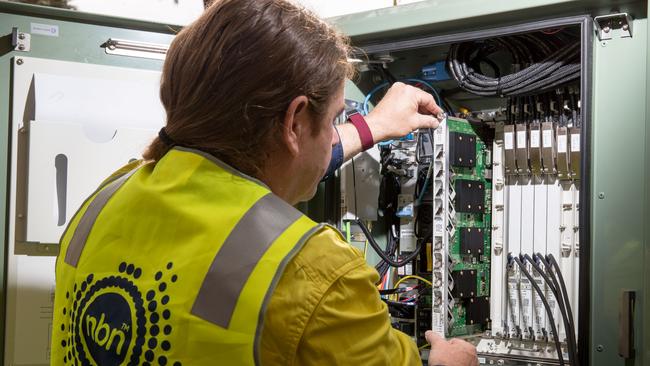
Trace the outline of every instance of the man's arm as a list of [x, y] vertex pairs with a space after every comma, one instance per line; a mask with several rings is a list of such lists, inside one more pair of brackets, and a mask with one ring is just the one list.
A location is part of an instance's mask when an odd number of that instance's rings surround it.
[[391, 365], [416, 366], [422, 364], [416, 344], [409, 336], [392, 328], [386, 306], [380, 299], [374, 283], [378, 277], [377, 272], [372, 268], [364, 264], [360, 264], [345, 273], [327, 289], [323, 297], [318, 300], [318, 304], [311, 316], [302, 334], [293, 363], [297, 365], [313, 366], [320, 365]]
[[[439, 118], [443, 116], [443, 111], [436, 103], [432, 95], [412, 86], [397, 82], [392, 85], [384, 97], [377, 105], [365, 118], [375, 143], [390, 139], [402, 137], [417, 129], [424, 128], [436, 128], [440, 122]], [[361, 140], [355, 127], [350, 123], [338, 125], [338, 131], [345, 161], [361, 152], [362, 147]]]
[[[381, 301], [374, 283], [377, 279], [377, 271], [364, 264], [350, 269], [329, 287], [323, 297], [319, 299], [318, 304], [304, 330], [296, 352], [294, 363], [300, 365], [422, 365], [420, 354], [414, 341], [408, 335], [392, 328], [386, 305]], [[475, 347], [459, 339], [446, 340], [430, 331], [425, 335], [431, 346], [428, 365], [463, 366], [478, 366]]]
[[[394, 138], [399, 138], [419, 128], [436, 128], [439, 124], [443, 114], [442, 110], [436, 103], [432, 95], [414, 87], [399, 82], [392, 85], [384, 97], [377, 105], [365, 118], [375, 143]], [[337, 126], [339, 141], [333, 148], [331, 161], [324, 178], [328, 179], [343, 163], [362, 151], [362, 141], [353, 123], [346, 123]]]

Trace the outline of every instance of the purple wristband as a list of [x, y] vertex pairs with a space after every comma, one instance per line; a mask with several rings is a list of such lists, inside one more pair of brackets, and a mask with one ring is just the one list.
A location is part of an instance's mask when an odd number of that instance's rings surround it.
[[362, 151], [368, 150], [370, 148], [374, 145], [374, 140], [371, 132], [369, 127], [367, 123], [362, 115], [358, 113], [355, 113], [347, 117], [357, 130], [360, 138], [362, 147]]

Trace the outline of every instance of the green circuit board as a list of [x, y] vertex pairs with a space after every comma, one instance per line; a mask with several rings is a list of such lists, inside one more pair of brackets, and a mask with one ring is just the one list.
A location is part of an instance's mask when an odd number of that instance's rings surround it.
[[[491, 158], [490, 151], [473, 126], [467, 120], [448, 118], [447, 123], [449, 134], [458, 133], [474, 136], [476, 145], [475, 165], [471, 167], [456, 166], [450, 161], [452, 173], [450, 184], [453, 188], [458, 180], [471, 181], [484, 187], [484, 200], [481, 212], [457, 212], [455, 218], [455, 232], [450, 244], [449, 253], [453, 271], [476, 271], [475, 297], [489, 297], [490, 285], [491, 201], [491, 183], [486, 177], [486, 170], [491, 168]], [[468, 323], [466, 307], [466, 299], [457, 298], [452, 309], [453, 321], [449, 329], [449, 336], [461, 336], [476, 333], [484, 330], [482, 325]], [[464, 227], [482, 232], [482, 254], [478, 256], [469, 256], [461, 254], [461, 231]], [[460, 192], [456, 192], [457, 198]]]

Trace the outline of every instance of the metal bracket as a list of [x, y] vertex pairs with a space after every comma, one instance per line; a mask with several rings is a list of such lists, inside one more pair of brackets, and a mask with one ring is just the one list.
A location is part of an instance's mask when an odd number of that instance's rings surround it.
[[12, 46], [14, 51], [25, 52], [29, 52], [31, 48], [31, 35], [28, 33], [19, 32], [17, 27], [12, 27]]
[[609, 40], [613, 38], [616, 32], [620, 38], [632, 37], [633, 18], [628, 13], [617, 13], [606, 15], [598, 16], [594, 18], [594, 22], [598, 37], [600, 41]]

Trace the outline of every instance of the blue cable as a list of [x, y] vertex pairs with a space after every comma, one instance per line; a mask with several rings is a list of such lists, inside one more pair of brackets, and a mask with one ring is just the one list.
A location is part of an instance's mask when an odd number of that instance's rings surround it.
[[[427, 81], [415, 78], [405, 78], [397, 81], [408, 83], [419, 83], [427, 87], [432, 93], [436, 99], [437, 104], [441, 106], [441, 99], [436, 89]], [[368, 106], [371, 99], [375, 93], [384, 88], [390, 86], [390, 82], [384, 82], [371, 90], [366, 96], [363, 103], [362, 108], [363, 114], [364, 116], [368, 114], [369, 110]], [[379, 141], [378, 145], [382, 146], [386, 146], [392, 144], [395, 140]]]
[[386, 82], [385, 82], [381, 84], [372, 89], [366, 96], [365, 100], [364, 98], [363, 109], [362, 107], [365, 116], [369, 113], [368, 104], [373, 95], [378, 91], [390, 85], [390, 83]]
[[437, 104], [440, 106], [442, 105], [440, 96], [435, 88], [428, 82], [427, 81], [415, 78], [406, 78], [408, 79], [398, 80], [403, 82], [406, 81], [413, 83], [420, 83], [430, 89], [434, 95], [436, 99]]
[[[427, 87], [432, 93], [436, 99], [437, 104], [441, 106], [441, 98], [439, 94], [435, 88], [427, 81], [415, 78], [409, 78], [405, 79], [397, 80], [401, 82], [414, 83], [419, 83]], [[390, 85], [387, 81], [373, 88], [366, 96], [362, 108], [365, 116], [369, 113], [368, 105], [373, 95], [378, 91]]]

